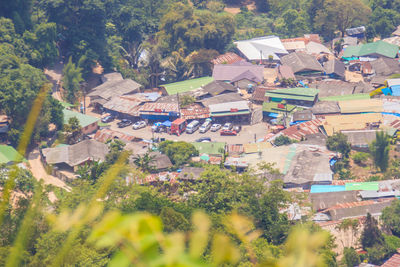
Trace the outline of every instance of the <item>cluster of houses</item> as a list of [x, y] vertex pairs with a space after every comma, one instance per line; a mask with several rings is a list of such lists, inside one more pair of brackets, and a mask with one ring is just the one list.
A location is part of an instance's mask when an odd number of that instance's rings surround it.
[[[223, 142], [192, 143], [199, 151], [199, 156], [191, 160], [220, 165], [240, 171], [252, 168], [259, 175], [271, 179], [283, 179], [286, 190], [305, 191], [310, 192], [310, 202], [316, 213], [313, 219], [318, 222], [335, 222], [348, 218], [363, 216], [368, 212], [376, 216], [394, 199], [400, 195], [400, 184], [397, 180], [369, 183], [349, 181], [339, 183], [333, 179], [333, 166], [339, 156], [326, 148], [326, 138], [340, 132], [346, 135], [354, 150], [365, 151], [375, 138], [377, 131], [384, 131], [396, 139], [400, 126], [400, 67], [399, 60], [400, 28], [389, 38], [369, 43], [364, 41], [365, 27], [347, 29], [347, 36], [324, 44], [317, 34], [307, 34], [299, 38], [281, 39], [274, 35], [235, 42], [236, 50], [219, 56], [212, 60], [213, 68], [212, 76], [187, 80], [149, 89], [130, 79], [124, 79], [120, 73], [110, 73], [102, 75], [101, 84], [91, 90], [88, 96], [93, 110], [109, 113], [120, 119], [128, 119], [134, 121], [145, 120], [149, 123], [200, 120], [210, 119], [218, 123], [231, 122], [235, 124], [250, 125], [266, 122], [269, 130], [260, 140], [245, 140], [240, 144], [227, 144]], [[132, 151], [132, 163], [135, 156], [145, 154], [152, 147], [151, 140], [144, 140], [120, 131], [113, 130], [100, 122], [100, 118], [65, 109], [64, 113], [65, 121], [72, 117], [77, 117], [82, 127], [82, 133], [91, 138], [72, 145], [62, 145], [52, 148], [46, 148], [41, 151], [45, 164], [52, 164], [65, 179], [74, 179], [71, 175], [81, 165], [90, 161], [103, 161], [108, 152], [107, 139], [117, 139], [126, 143], [125, 148]], [[137, 183], [150, 183], [167, 180], [174, 182], [186, 180], [201, 181], [202, 168], [184, 166], [176, 171], [171, 171], [172, 164], [169, 157], [153, 150], [150, 155], [156, 159], [152, 162], [153, 172]], [[281, 174], [272, 175], [257, 167], [260, 162], [274, 163]], [[298, 142], [285, 146], [275, 146], [275, 140], [282, 135]]]

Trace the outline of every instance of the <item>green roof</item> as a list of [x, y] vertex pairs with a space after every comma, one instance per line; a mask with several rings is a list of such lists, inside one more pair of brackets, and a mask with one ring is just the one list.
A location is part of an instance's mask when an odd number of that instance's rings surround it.
[[223, 155], [225, 150], [225, 143], [223, 142], [192, 142], [194, 143], [190, 143], [199, 151], [199, 154], [214, 154]]
[[370, 99], [370, 95], [368, 94], [351, 94], [351, 95], [333, 96], [325, 97], [319, 99], [322, 101], [342, 101], [353, 100]]
[[171, 95], [179, 93], [183, 93], [200, 88], [200, 87], [204, 86], [213, 81], [213, 79], [214, 78], [206, 76], [208, 77], [204, 77], [193, 79], [187, 80], [173, 83], [162, 85], [161, 86], [165, 87], [166, 90], [169, 95]]
[[379, 183], [377, 182], [360, 182], [356, 183], [346, 183], [345, 186], [345, 190], [348, 191], [361, 190], [378, 191], [379, 189]]
[[274, 102], [264, 102], [263, 105], [263, 112], [281, 113], [284, 113], [287, 109], [287, 112], [293, 112], [296, 107], [297, 106], [288, 104], [287, 103], [286, 108], [278, 108], [278, 104], [280, 103]]
[[77, 112], [65, 109], [63, 110], [64, 116], [64, 123], [67, 124], [70, 118], [75, 117], [78, 119], [81, 127], [85, 127], [91, 124], [100, 120], [101, 119], [91, 116], [87, 115]]
[[377, 54], [391, 58], [395, 58], [399, 49], [398, 45], [391, 44], [380, 40], [376, 42], [358, 45], [359, 46], [348, 46], [344, 51], [343, 57], [347, 58], [352, 57], [358, 57], [367, 56], [373, 54]]
[[284, 88], [267, 91], [266, 92], [265, 96], [272, 98], [285, 99], [293, 100], [297, 100], [314, 101], [314, 100], [320, 90], [313, 88], [295, 87], [297, 88]]
[[23, 158], [13, 147], [5, 145], [0, 145], [0, 163], [3, 164], [7, 164], [11, 162], [19, 162], [23, 160]]

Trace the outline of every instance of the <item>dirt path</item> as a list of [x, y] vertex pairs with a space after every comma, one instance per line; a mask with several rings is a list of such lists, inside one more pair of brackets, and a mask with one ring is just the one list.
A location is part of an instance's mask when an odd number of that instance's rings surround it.
[[50, 184], [64, 189], [71, 192], [71, 188], [68, 186], [61, 180], [51, 175], [47, 174], [44, 168], [40, 158], [40, 154], [38, 150], [36, 148], [35, 150], [29, 153], [28, 158], [30, 169], [34, 177], [39, 180], [43, 179], [45, 184]]
[[62, 72], [64, 66], [63, 62], [60, 61], [56, 63], [52, 69], [45, 69], [44, 72], [49, 81], [53, 84], [52, 91], [52, 96], [56, 99], [60, 101], [62, 101], [62, 97], [60, 91], [61, 90], [62, 90], [61, 86]]

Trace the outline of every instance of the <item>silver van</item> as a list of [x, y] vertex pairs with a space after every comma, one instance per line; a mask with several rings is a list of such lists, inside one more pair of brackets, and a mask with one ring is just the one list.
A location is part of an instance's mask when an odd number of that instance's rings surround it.
[[198, 130], [200, 126], [200, 125], [199, 121], [195, 120], [191, 122], [187, 125], [186, 129], [186, 133], [191, 134]]
[[210, 129], [212, 124], [211, 121], [208, 120], [204, 122], [200, 127], [199, 131], [200, 133], [204, 133], [206, 132]]

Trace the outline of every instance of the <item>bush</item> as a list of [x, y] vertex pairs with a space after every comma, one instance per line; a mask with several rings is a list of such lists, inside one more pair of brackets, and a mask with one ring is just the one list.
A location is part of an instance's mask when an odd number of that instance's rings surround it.
[[293, 143], [294, 141], [292, 140], [288, 137], [284, 135], [282, 135], [278, 137], [274, 140], [274, 144], [277, 146], [288, 145]]
[[350, 143], [347, 142], [347, 136], [341, 133], [335, 133], [334, 135], [327, 138], [326, 145], [329, 150], [334, 151], [340, 152], [342, 154], [344, 158], [348, 158], [349, 154], [351, 150], [351, 146]]
[[383, 180], [383, 177], [379, 175], [374, 175], [367, 178], [367, 180], [368, 182], [377, 181]]
[[361, 165], [365, 165], [365, 163], [368, 159], [369, 158], [369, 154], [364, 152], [359, 152], [355, 153], [352, 157], [353, 160], [356, 164]]
[[361, 262], [359, 256], [353, 247], [350, 248], [346, 247], [345, 246], [343, 253], [343, 262], [345, 266], [350, 267], [357, 266]]

